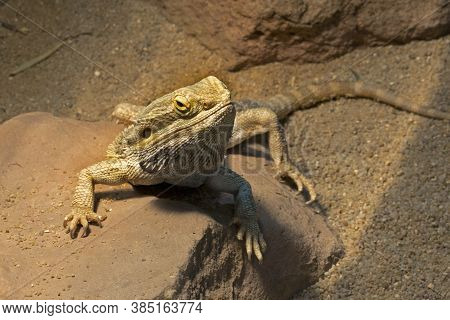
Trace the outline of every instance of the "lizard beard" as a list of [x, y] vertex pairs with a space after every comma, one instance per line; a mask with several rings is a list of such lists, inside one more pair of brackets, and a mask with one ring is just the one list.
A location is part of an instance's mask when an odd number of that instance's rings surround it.
[[154, 146], [142, 155], [143, 160], [139, 163], [141, 168], [148, 173], [156, 174], [161, 177], [178, 177], [180, 178], [197, 174], [206, 175], [214, 174], [222, 163], [226, 152], [228, 142], [232, 132], [234, 123], [235, 111], [233, 105], [228, 105], [213, 114], [205, 120], [205, 123], [190, 127], [176, 132], [163, 144], [159, 146]]

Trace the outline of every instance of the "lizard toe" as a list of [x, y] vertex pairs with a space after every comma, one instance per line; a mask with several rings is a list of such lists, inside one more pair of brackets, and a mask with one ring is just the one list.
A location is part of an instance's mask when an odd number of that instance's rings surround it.
[[314, 189], [313, 183], [300, 172], [294, 165], [290, 164], [285, 164], [278, 169], [277, 177], [282, 178], [288, 178], [292, 180], [295, 184], [297, 189], [297, 193], [302, 193], [305, 188], [309, 195], [309, 200], [305, 203], [309, 204], [315, 201], [317, 197], [317, 195]]
[[245, 228], [242, 226], [239, 227], [239, 228], [236, 236], [238, 240], [243, 240], [245, 232]]
[[260, 263], [263, 261], [263, 254], [267, 247], [267, 245], [259, 228], [256, 221], [256, 223], [240, 224], [237, 235], [238, 240], [245, 240], [245, 250], [248, 258], [250, 261], [254, 254]]
[[78, 225], [80, 221], [80, 216], [78, 215], [74, 215], [74, 218], [70, 221], [69, 226], [70, 235], [72, 239], [75, 239], [76, 237], [76, 232]]
[[251, 260], [252, 252], [253, 254], [252, 238], [251, 234], [247, 230], [246, 237], [246, 251], [248, 259]]
[[82, 226], [82, 230], [81, 237], [86, 237], [89, 230], [89, 224], [87, 219], [86, 216], [81, 216], [80, 219], [80, 223]]
[[264, 253], [267, 249], [267, 243], [265, 241], [262, 233], [260, 233], [259, 236], [259, 242], [261, 249], [262, 253]]
[[253, 250], [256, 257], [260, 263], [263, 261], [263, 255], [261, 249], [261, 247], [259, 241], [258, 236], [253, 236]]
[[72, 239], [76, 239], [76, 233], [80, 225], [81, 227], [81, 237], [86, 237], [89, 233], [89, 224], [94, 223], [102, 227], [102, 221], [106, 219], [106, 216], [102, 216], [98, 215], [87, 208], [73, 208], [72, 212], [65, 217], [64, 220], [63, 225], [66, 229], [66, 233], [69, 233]]
[[66, 228], [68, 224], [73, 218], [74, 215], [72, 213], [67, 215], [66, 216], [64, 219], [63, 223], [63, 227]]
[[95, 223], [101, 228], [103, 227], [102, 223], [107, 217], [106, 215], [104, 216], [99, 215], [92, 213], [86, 215], [86, 218], [89, 223]]

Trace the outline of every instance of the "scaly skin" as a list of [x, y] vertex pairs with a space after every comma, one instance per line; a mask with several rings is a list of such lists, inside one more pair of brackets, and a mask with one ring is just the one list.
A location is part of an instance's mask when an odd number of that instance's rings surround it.
[[279, 177], [288, 177], [294, 181], [300, 192], [304, 186], [310, 194], [310, 203], [317, 198], [312, 183], [305, 178], [289, 158], [283, 130], [279, 120], [287, 117], [291, 112], [313, 106], [319, 102], [340, 96], [364, 97], [380, 101], [400, 109], [433, 118], [450, 119], [450, 114], [431, 109], [424, 109], [409, 103], [404, 99], [393, 95], [383, 90], [367, 86], [358, 81], [353, 83], [341, 82], [332, 82], [321, 86], [312, 85], [286, 95], [278, 95], [264, 102], [252, 101], [231, 102], [230, 93], [224, 84], [215, 77], [210, 76], [191, 86], [179, 89], [156, 100], [146, 107], [135, 106], [130, 104], [119, 104], [112, 115], [129, 125], [107, 149], [107, 159], [81, 171], [72, 204], [72, 212], [65, 217], [64, 224], [68, 233], [74, 238], [78, 225], [82, 225], [82, 236], [86, 235], [91, 221], [100, 225], [105, 218], [93, 212], [95, 183], [113, 185], [128, 182], [134, 185], [151, 185], [163, 182], [191, 187], [197, 187], [203, 184], [212, 189], [233, 194], [236, 200], [234, 221], [239, 225], [237, 236], [239, 240], [245, 240], [246, 251], [249, 258], [254, 254], [261, 262], [266, 245], [258, 223], [255, 205], [250, 185], [245, 179], [222, 164], [226, 150], [258, 134], [269, 133], [269, 150]]

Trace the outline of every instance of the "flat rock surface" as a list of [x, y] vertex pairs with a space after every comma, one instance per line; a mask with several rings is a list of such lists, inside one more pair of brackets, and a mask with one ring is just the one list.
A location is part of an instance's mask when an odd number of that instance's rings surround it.
[[245, 259], [242, 243], [235, 239], [236, 228], [227, 226], [232, 214], [232, 199], [222, 194], [211, 194], [206, 191], [166, 186], [132, 188], [128, 185], [114, 186], [99, 186], [96, 193], [100, 199], [97, 211], [108, 216], [103, 228], [92, 226], [88, 237], [71, 240], [61, 226], [64, 215], [69, 213], [71, 198], [78, 172], [86, 166], [102, 159], [107, 145], [123, 127], [109, 122], [85, 122], [54, 117], [46, 113], [30, 113], [13, 118], [0, 126], [1, 199], [0, 226], [0, 298], [79, 299], [129, 299], [162, 297], [171, 298], [287, 298], [316, 280], [342, 253], [340, 244], [321, 216], [304, 206], [303, 200], [285, 185], [272, 178], [269, 162], [261, 157], [232, 155], [228, 158], [231, 166], [243, 172], [253, 187], [263, 230], [269, 246], [263, 265]]

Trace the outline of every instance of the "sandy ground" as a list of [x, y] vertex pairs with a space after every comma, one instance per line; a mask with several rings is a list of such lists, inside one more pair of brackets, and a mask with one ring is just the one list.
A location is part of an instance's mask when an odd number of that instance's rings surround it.
[[[14, 24], [26, 34], [0, 29], [0, 122], [28, 111], [49, 111], [57, 115], [89, 120], [107, 119], [114, 105], [120, 102], [144, 104], [163, 94], [212, 74], [224, 80], [237, 98], [262, 98], [299, 86], [303, 83], [325, 81], [333, 78], [350, 80], [353, 76], [349, 69], [356, 70], [365, 81], [378, 84], [418, 102], [449, 111], [450, 64], [449, 55], [450, 37], [426, 42], [414, 42], [406, 45], [361, 49], [326, 64], [306, 65], [270, 64], [235, 73], [224, 71], [222, 60], [162, 17], [151, 3], [144, 1], [120, 1], [112, 7], [108, 1], [44, 2], [14, 1], [8, 2], [47, 30], [63, 38], [83, 32], [91, 32], [70, 41], [71, 48], [63, 47], [48, 59], [12, 78], [9, 74], [16, 66], [48, 50], [56, 41], [29, 21], [5, 7], [0, 7], [0, 20]], [[339, 99], [293, 115], [285, 123], [292, 157], [314, 181], [320, 197], [319, 214], [327, 215], [330, 226], [341, 236], [347, 255], [316, 284], [300, 294], [295, 298], [338, 298], [355, 299], [376, 298], [409, 299], [422, 298], [439, 299], [448, 298], [450, 286], [449, 222], [449, 123], [421, 118], [372, 101], [361, 99]]]

